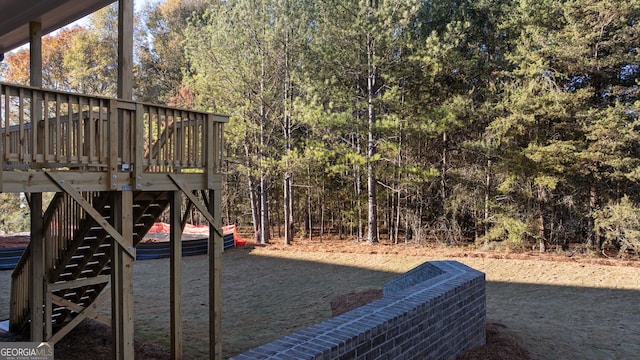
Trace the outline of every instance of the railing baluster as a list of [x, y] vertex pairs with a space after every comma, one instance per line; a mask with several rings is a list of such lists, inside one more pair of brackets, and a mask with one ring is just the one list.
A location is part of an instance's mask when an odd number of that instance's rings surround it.
[[91, 164], [96, 164], [97, 158], [95, 155], [95, 130], [94, 109], [95, 105], [94, 103], [94, 99], [90, 98], [88, 100], [88, 111], [87, 122], [85, 126], [86, 131], [85, 138], [85, 145], [88, 158], [88, 162]]
[[109, 109], [108, 108], [108, 102], [104, 100], [100, 100], [99, 103], [100, 103], [98, 120], [98, 124], [97, 128], [99, 132], [96, 137], [96, 143], [99, 148], [98, 159], [99, 164], [107, 164], [108, 148], [108, 143], [107, 139], [108, 129], [108, 124], [107, 117]]
[[62, 161], [61, 154], [62, 149], [61, 144], [62, 139], [61, 138], [62, 129], [61, 128], [61, 115], [60, 117], [61, 109], [61, 98], [60, 94], [56, 94], [55, 107], [56, 107], [55, 116], [55, 125], [54, 143], [55, 141], [54, 147], [55, 161], [59, 163]]
[[65, 142], [66, 146], [65, 155], [67, 162], [72, 162], [72, 138], [73, 140], [71, 128], [72, 111], [71, 96], [67, 96], [67, 120], [65, 123], [66, 129]]
[[194, 164], [194, 152], [196, 145], [194, 136], [195, 122], [193, 118], [187, 114], [186, 116], [188, 120], [188, 127], [189, 131], [188, 138], [190, 143], [187, 149], [188, 151], [188, 166], [193, 168]]
[[45, 92], [43, 95], [43, 137], [42, 135], [43, 141], [43, 146], [42, 150], [43, 154], [43, 162], [47, 163], [51, 161], [50, 154], [51, 150], [50, 145], [50, 131], [49, 116], [50, 118], [49, 111], [49, 92]]
[[39, 105], [39, 96], [40, 92], [32, 89], [31, 94], [30, 126], [29, 127], [31, 138], [29, 143], [30, 147], [29, 150], [31, 154], [30, 159], [31, 162], [37, 162], [38, 145], [37, 145], [39, 141], [38, 136], [38, 127], [41, 115], [41, 111]]
[[78, 97], [77, 121], [75, 121], [76, 137], [77, 140], [76, 151], [79, 163], [84, 164], [89, 160], [84, 160], [85, 153], [84, 148], [85, 144], [84, 123], [85, 119], [84, 115], [85, 97]]
[[145, 144], [147, 149], [145, 155], [145, 160], [149, 167], [151, 165], [152, 153], [153, 151], [152, 146], [154, 143], [153, 138], [155, 133], [154, 130], [154, 125], [158, 128], [158, 124], [154, 120], [154, 119], [151, 107], [146, 106], [144, 110], [147, 116], [145, 117], [147, 125], [147, 128]]
[[74, 99], [77, 103], [72, 104], [74, 105], [72, 112], [72, 116], [70, 116], [70, 124], [72, 128], [74, 142], [73, 151], [74, 158], [76, 163], [80, 163], [81, 159], [82, 151], [81, 152], [82, 144], [82, 133], [81, 129], [82, 113], [82, 102], [80, 96], [75, 96]]
[[10, 88], [7, 86], [3, 86], [4, 92], [4, 107], [5, 113], [4, 124], [3, 145], [4, 149], [2, 162], [4, 167], [4, 163], [8, 161], [8, 157], [10, 153], [10, 96], [9, 92]]
[[134, 118], [132, 122], [134, 126], [133, 133], [134, 140], [133, 147], [134, 152], [133, 165], [133, 184], [134, 189], [141, 189], [142, 187], [140, 179], [144, 170], [143, 164], [144, 158], [144, 148], [145, 134], [144, 127], [145, 119], [144, 108], [142, 104], [137, 104]]
[[19, 107], [18, 111], [19, 111], [18, 117], [19, 123], [19, 130], [18, 134], [19, 138], [17, 143], [18, 149], [18, 159], [21, 163], [25, 163], [25, 150], [24, 148], [26, 144], [24, 137], [24, 89], [20, 87], [19, 96]]
[[[177, 142], [176, 143], [177, 152], [176, 161], [178, 168], [176, 172], [181, 171], [185, 164], [184, 162], [185, 158], [184, 154], [185, 146], [186, 141], [185, 136], [186, 133], [185, 124], [182, 118], [178, 118], [174, 113], [174, 120], [176, 124], [176, 133], [177, 131], [176, 138]], [[173, 170], [176, 170], [175, 166]]]
[[177, 125], [176, 120], [174, 116], [170, 116], [164, 108], [163, 110], [165, 114], [165, 119], [164, 121], [165, 127], [168, 131], [165, 132], [166, 141], [167, 145], [165, 148], [163, 163], [164, 165], [159, 171], [169, 172], [174, 170], [177, 160], [176, 156], [177, 152], [176, 149]]

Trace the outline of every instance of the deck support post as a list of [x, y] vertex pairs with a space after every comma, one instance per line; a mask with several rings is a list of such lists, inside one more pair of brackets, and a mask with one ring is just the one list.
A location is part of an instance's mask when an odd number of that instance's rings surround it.
[[171, 359], [176, 360], [182, 359], [183, 354], [182, 331], [182, 224], [181, 203], [182, 197], [180, 191], [172, 191], [170, 195], [170, 260], [170, 296], [171, 352]]
[[221, 188], [218, 186], [211, 186], [209, 192], [209, 200], [203, 198], [205, 205], [202, 204], [188, 187], [172, 174], [167, 175], [189, 200], [191, 204], [197, 208], [209, 223], [209, 241], [208, 245], [209, 261], [209, 326], [210, 348], [209, 359], [222, 359], [222, 315], [221, 265], [221, 257], [223, 249], [223, 238], [221, 216]]
[[30, 22], [29, 25], [30, 57], [30, 86], [41, 88], [42, 86], [42, 30], [41, 23], [37, 22]]
[[214, 218], [214, 223], [210, 223], [209, 232], [209, 314], [210, 340], [210, 359], [222, 359], [222, 292], [221, 285], [222, 281], [221, 272], [221, 258], [223, 246], [223, 242], [222, 233], [217, 229], [221, 229], [221, 189], [216, 188], [209, 191], [209, 199], [208, 206], [209, 214]]
[[121, 191], [114, 194], [114, 204], [113, 208], [114, 226], [120, 233], [128, 248], [126, 250], [117, 240], [112, 242], [111, 272], [112, 318], [113, 354], [115, 360], [127, 360], [134, 359], [134, 326], [133, 309], [134, 305], [133, 296], [133, 264], [134, 258], [130, 253], [134, 251], [133, 236], [133, 191]]
[[31, 244], [30, 249], [31, 263], [31, 268], [30, 297], [29, 301], [31, 314], [31, 323], [30, 334], [32, 342], [42, 342], [44, 339], [44, 319], [43, 308], [45, 300], [44, 295], [44, 289], [46, 277], [44, 254], [43, 222], [42, 211], [42, 193], [31, 193], [31, 235], [30, 240]]
[[[133, 242], [133, 191], [120, 191], [115, 193], [113, 217], [116, 228], [123, 237], [124, 245], [114, 240], [112, 247], [111, 269], [112, 279], [112, 328], [114, 349], [113, 358], [117, 360], [134, 359], [133, 292], [133, 264], [134, 258], [132, 254], [135, 250]], [[118, 23], [118, 82], [117, 95], [119, 99], [129, 100], [133, 99], [133, 23], [134, 17], [133, 0], [119, 0]], [[123, 111], [117, 111], [119, 123], [123, 121]], [[112, 172], [117, 170], [112, 167]], [[141, 164], [134, 164], [135, 167]]]
[[118, 41], [118, 88], [117, 95], [119, 99], [129, 100], [133, 100], [133, 33], [134, 13], [133, 0], [119, 0]]
[[[43, 307], [45, 303], [45, 294], [44, 290], [46, 282], [46, 274], [44, 252], [42, 201], [42, 193], [30, 193], [31, 217], [31, 270], [30, 298], [31, 324], [30, 334], [32, 342], [42, 342], [44, 339], [44, 320]], [[29, 27], [30, 53], [30, 85], [33, 87], [42, 87], [42, 30], [41, 23], [37, 22], [30, 22]]]

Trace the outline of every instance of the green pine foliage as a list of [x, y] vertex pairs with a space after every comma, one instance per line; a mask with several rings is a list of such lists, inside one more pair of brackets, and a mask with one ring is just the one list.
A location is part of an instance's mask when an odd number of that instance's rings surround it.
[[640, 255], [640, 207], [633, 203], [628, 196], [625, 196], [617, 203], [610, 204], [599, 210], [594, 213], [596, 233], [604, 239], [605, 244], [620, 249], [620, 254], [625, 254], [629, 251]]
[[[140, 47], [136, 51], [136, 96], [144, 101], [161, 102], [230, 114], [232, 120], [225, 126], [226, 147], [224, 221], [253, 226], [259, 241], [264, 233], [281, 236], [285, 216], [292, 216], [296, 237], [330, 233], [364, 239], [368, 226], [383, 239], [399, 242], [450, 244], [466, 243], [514, 249], [565, 250], [571, 247], [618, 251], [622, 254], [638, 251], [637, 223], [640, 198], [640, 0], [507, 0], [421, 1], [391, 0], [325, 1], [271, 0], [187, 1], [165, 0], [139, 14]], [[72, 45], [62, 61], [70, 78], [55, 81], [77, 91], [113, 93], [112, 54], [92, 52], [99, 45], [114, 42], [108, 29], [114, 18], [108, 10], [93, 17], [89, 28], [71, 33], [63, 43]], [[11, 68], [4, 67], [4, 78], [20, 78]], [[368, 225], [373, 203], [378, 221]], [[291, 195], [290, 212], [283, 211]]]

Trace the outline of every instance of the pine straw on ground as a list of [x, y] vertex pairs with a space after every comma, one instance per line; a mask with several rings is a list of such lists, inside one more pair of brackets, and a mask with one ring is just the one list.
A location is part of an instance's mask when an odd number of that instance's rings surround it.
[[528, 350], [521, 345], [515, 338], [505, 333], [504, 330], [507, 326], [497, 323], [488, 323], [486, 327], [486, 344], [478, 348], [472, 350], [459, 357], [458, 360], [530, 360], [531, 356]]

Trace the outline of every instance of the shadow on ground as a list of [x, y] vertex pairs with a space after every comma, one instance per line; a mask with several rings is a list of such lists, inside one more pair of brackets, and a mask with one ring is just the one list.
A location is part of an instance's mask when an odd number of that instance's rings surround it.
[[[343, 294], [381, 288], [385, 281], [431, 258], [386, 254], [299, 253], [257, 251], [250, 249], [234, 249], [223, 254], [223, 347], [225, 357], [229, 357], [331, 317], [331, 300]], [[487, 285], [487, 316], [490, 322], [501, 324], [501, 329], [517, 339], [538, 359], [635, 359], [640, 351], [640, 291], [570, 286], [528, 284], [515, 282], [489, 281]], [[169, 343], [169, 259], [137, 261], [134, 268], [135, 324], [137, 338], [146, 343], [158, 344], [166, 349]], [[184, 342], [187, 353], [195, 359], [208, 359], [208, 263], [206, 255], [184, 258], [183, 271], [183, 298]], [[8, 318], [11, 271], [0, 271], [0, 318]], [[493, 259], [498, 267], [511, 266], [508, 261]], [[473, 259], [456, 259], [473, 267]], [[111, 306], [107, 302], [100, 307], [107, 314]]]

